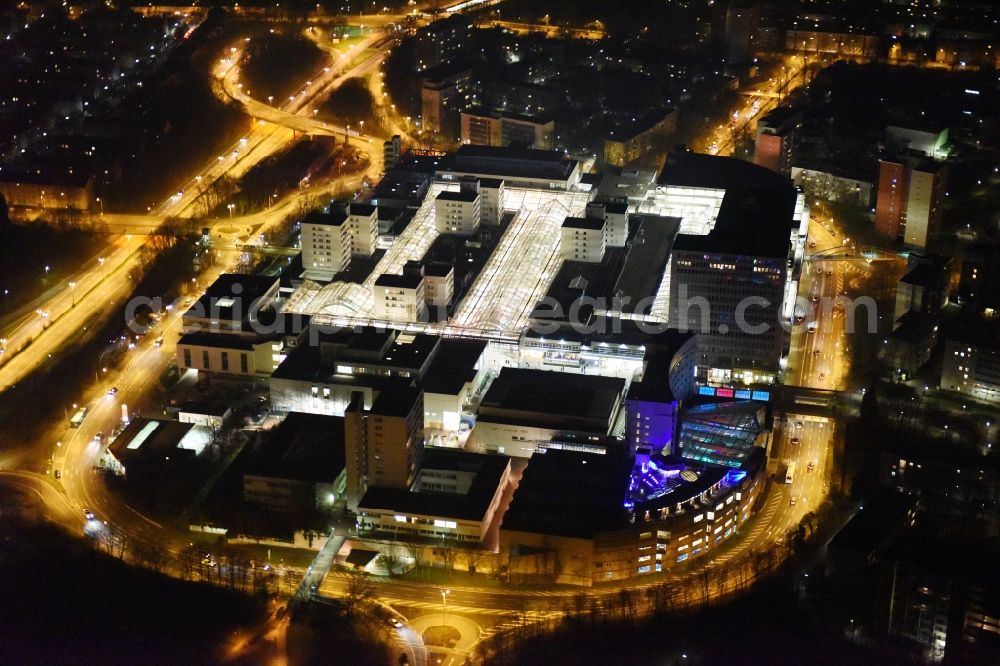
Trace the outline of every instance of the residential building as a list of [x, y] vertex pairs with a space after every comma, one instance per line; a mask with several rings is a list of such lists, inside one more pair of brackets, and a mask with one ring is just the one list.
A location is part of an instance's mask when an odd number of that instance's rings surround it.
[[94, 194], [94, 178], [86, 175], [48, 173], [40, 171], [9, 172], [5, 169], [0, 177], [0, 194], [10, 208], [24, 208], [62, 210], [89, 211], [96, 201]]
[[346, 227], [349, 238], [349, 246], [350, 254], [368, 257], [372, 255], [375, 250], [379, 232], [379, 224], [377, 207], [373, 204], [358, 202], [334, 201], [329, 204], [328, 209], [333, 214], [346, 216]]
[[946, 334], [940, 388], [958, 392], [983, 401], [992, 402], [1000, 402], [1000, 342], [1000, 331], [995, 322], [967, 321], [960, 330], [952, 331]]
[[390, 140], [383, 142], [383, 165], [386, 172], [396, 167], [402, 154], [402, 144], [400, 135], [393, 135]]
[[947, 303], [951, 284], [951, 259], [940, 255], [921, 255], [913, 252], [908, 259], [908, 271], [897, 283], [894, 317], [894, 321], [899, 320], [905, 313], [916, 312], [936, 317]]
[[475, 85], [472, 68], [458, 63], [446, 63], [425, 71], [421, 91], [421, 129], [430, 135], [438, 134], [447, 139], [457, 138], [460, 130], [459, 111], [475, 98]]
[[461, 111], [461, 143], [491, 146], [509, 146], [513, 144], [523, 147], [545, 150], [553, 149], [554, 121], [548, 118], [515, 114], [503, 111], [492, 111], [477, 106]]
[[677, 115], [675, 109], [660, 109], [651, 112], [636, 120], [612, 128], [604, 142], [603, 156], [605, 164], [619, 167], [639, 160], [658, 151], [666, 152], [668, 148], [668, 139], [676, 131]]
[[418, 271], [408, 271], [401, 275], [387, 274], [380, 275], [375, 281], [373, 290], [375, 303], [375, 317], [379, 319], [402, 322], [415, 322], [425, 320], [426, 310], [424, 276]]
[[791, 167], [791, 176], [796, 186], [800, 187], [808, 196], [833, 202], [839, 202], [869, 209], [874, 201], [875, 187], [874, 178], [830, 165], [798, 161]]
[[806, 22], [803, 27], [794, 26], [786, 31], [786, 50], [796, 52], [838, 54], [836, 55], [875, 58], [879, 54], [880, 40], [878, 34], [865, 34], [857, 32], [857, 28], [826, 26], [815, 27], [814, 22]]
[[606, 246], [607, 234], [606, 228], [607, 224], [603, 218], [593, 217], [566, 217], [561, 227], [561, 255], [564, 261], [579, 261], [600, 263], [603, 258]]
[[421, 390], [408, 387], [394, 387], [381, 392], [372, 404], [370, 410], [364, 411], [365, 398], [361, 393], [354, 393], [345, 414], [346, 492], [348, 508], [357, 512], [357, 502], [371, 485], [409, 490], [418, 474], [424, 454], [423, 415], [423, 398]]
[[986, 243], [975, 243], [962, 250], [962, 261], [958, 297], [959, 303], [972, 312], [986, 316], [992, 316], [1000, 311], [1000, 247]]
[[918, 250], [925, 249], [940, 229], [945, 193], [945, 169], [942, 163], [908, 157], [886, 157], [881, 158], [875, 222], [875, 229], [884, 236], [893, 240], [901, 239], [906, 246]]
[[504, 210], [505, 192], [504, 180], [492, 178], [479, 178], [479, 191], [481, 195], [480, 223], [484, 225], [491, 226], [499, 225]]
[[444, 191], [438, 194], [435, 203], [435, 215], [437, 231], [442, 234], [447, 233], [469, 236], [473, 235], [478, 230], [481, 218], [482, 197], [479, 190], [479, 182], [475, 179], [463, 178], [460, 191]]
[[301, 222], [301, 240], [304, 277], [321, 282], [328, 282], [338, 273], [346, 269], [350, 263], [351, 257], [352, 241], [348, 216], [342, 209], [310, 212]]
[[778, 107], [762, 117], [757, 123], [755, 140], [754, 163], [782, 174], [789, 175], [797, 156], [798, 136], [803, 116], [801, 111], [788, 107]]

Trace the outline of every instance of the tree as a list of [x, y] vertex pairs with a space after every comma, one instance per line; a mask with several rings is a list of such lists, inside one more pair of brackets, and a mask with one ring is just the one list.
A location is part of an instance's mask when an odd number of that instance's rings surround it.
[[398, 546], [394, 543], [380, 548], [378, 558], [381, 565], [385, 567], [390, 577], [395, 576], [395, 571], [399, 566], [401, 559]]
[[349, 617], [353, 617], [375, 598], [376, 594], [376, 590], [372, 584], [361, 576], [354, 576], [349, 580], [344, 602], [344, 608], [345, 614]]

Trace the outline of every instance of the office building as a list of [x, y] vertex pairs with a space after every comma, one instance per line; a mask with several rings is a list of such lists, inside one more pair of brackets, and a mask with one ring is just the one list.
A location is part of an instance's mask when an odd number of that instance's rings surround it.
[[424, 286], [424, 302], [428, 308], [435, 308], [439, 311], [445, 313], [452, 302], [454, 295], [455, 270], [452, 263], [440, 261], [432, 261], [422, 266], [422, 270]]
[[628, 220], [628, 205], [627, 201], [616, 200], [618, 201], [594, 201], [587, 204], [586, 217], [603, 219], [606, 224], [605, 242], [608, 247], [624, 247], [627, 241], [629, 229]]
[[886, 126], [886, 140], [888, 148], [896, 154], [913, 154], [939, 161], [946, 159], [950, 151], [949, 136], [949, 127], [942, 125], [934, 127], [927, 125], [920, 128], [910, 128], [895, 126]]
[[[626, 381], [620, 378], [504, 367], [481, 400], [473, 436], [478, 450], [527, 458], [540, 449], [579, 445], [579, 450], [601, 450], [607, 437], [611, 435], [622, 413]], [[542, 401], [537, 396], [546, 396]]]
[[395, 329], [360, 328], [327, 332], [319, 330], [312, 331], [313, 341], [291, 350], [269, 379], [272, 409], [279, 414], [293, 411], [342, 416], [354, 392], [363, 392], [367, 409], [381, 391], [393, 387], [418, 385], [438, 352], [440, 339], [433, 335], [404, 333]]
[[712, 199], [714, 223], [706, 233], [686, 233], [683, 227], [674, 242], [670, 258], [668, 321], [671, 329], [698, 332], [698, 381], [711, 384], [772, 383], [780, 370], [780, 360], [787, 351], [788, 338], [780, 324], [789, 316], [789, 304], [794, 302], [805, 221], [799, 194], [787, 178], [761, 167], [737, 160], [691, 153], [675, 153], [668, 161], [660, 178], [660, 185], [683, 202]]
[[430, 448], [425, 451], [423, 463], [412, 489], [382, 486], [370, 486], [359, 501], [357, 523], [359, 533], [364, 537], [406, 542], [431, 543], [477, 546], [489, 541], [496, 532], [506, 508], [504, 498], [510, 484], [510, 458], [500, 455], [485, 455], [450, 449]]
[[527, 583], [558, 583], [588, 586], [596, 583], [627, 580], [647, 574], [660, 573], [712, 552], [733, 536], [748, 519], [766, 480], [765, 452], [758, 447], [739, 469], [705, 467], [671, 459], [643, 457], [635, 460], [623, 452], [609, 452], [603, 455], [552, 450], [535, 453], [522, 476], [500, 528], [500, 550], [508, 558], [510, 580]]
[[452, 156], [451, 163], [442, 165], [437, 176], [447, 181], [458, 181], [464, 176], [474, 176], [481, 179], [503, 179], [506, 188], [528, 188], [550, 190], [571, 190], [581, 181], [580, 163], [569, 158], [562, 152], [540, 150], [469, 145], [462, 145]]
[[345, 430], [343, 417], [290, 413], [278, 426], [270, 431], [259, 445], [250, 452], [243, 473], [243, 496], [245, 502], [258, 505], [271, 510], [301, 512], [307, 515], [311, 510], [332, 508], [335, 503], [343, 498], [346, 481], [344, 440]]

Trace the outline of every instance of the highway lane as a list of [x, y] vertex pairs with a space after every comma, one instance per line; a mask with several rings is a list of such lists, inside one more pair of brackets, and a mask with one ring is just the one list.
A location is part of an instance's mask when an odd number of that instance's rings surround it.
[[[36, 299], [32, 309], [7, 324], [0, 332], [0, 368], [16, 357], [20, 351], [79, 304], [87, 300], [93, 292], [101, 287], [110, 272], [104, 268], [122, 263], [141, 246], [142, 239], [126, 237], [111, 237], [108, 246], [81, 266], [77, 271], [62, 281], [43, 298]], [[26, 374], [22, 369], [0, 370], [0, 390], [19, 381]]]

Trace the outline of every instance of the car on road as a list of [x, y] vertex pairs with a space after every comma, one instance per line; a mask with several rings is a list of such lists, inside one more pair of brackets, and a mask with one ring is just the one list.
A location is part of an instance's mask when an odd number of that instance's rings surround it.
[[163, 346], [164, 341], [165, 340], [161, 337], [154, 341], [154, 346], [159, 347]]
[[792, 438], [791, 439], [791, 444], [794, 445], [799, 445], [800, 441], [798, 437], [794, 437]]
[[810, 324], [807, 329], [807, 332], [811, 334], [816, 332], [816, 325], [814, 324]]
[[820, 373], [818, 377], [819, 382], [823, 382], [824, 381], [826, 377], [825, 373]]
[[807, 466], [807, 470], [808, 472], [812, 472], [815, 468], [815, 461], [810, 461]]
[[797, 501], [797, 499], [795, 496], [791, 496], [790, 499], [790, 506], [792, 506], [796, 505]]
[[801, 429], [803, 427], [801, 421], [797, 421], [795, 425], [796, 430], [797, 429]]
[[109, 388], [108, 392], [107, 392], [109, 396], [114, 396], [116, 395], [118, 391], [118, 387], [114, 386], [110, 388]]
[[816, 248], [817, 245], [815, 241], [811, 241], [809, 244], [809, 247], [813, 249]]
[[821, 355], [821, 350], [817, 349], [813, 351], [813, 355], [818, 357], [819, 356]]
[[94, 513], [90, 510], [85, 508], [84, 513], [84, 514], [87, 520], [93, 520], [95, 517]]
[[814, 295], [810, 298], [813, 303], [817, 303], [820, 301], [820, 297], [818, 295]]
[[55, 479], [61, 479], [61, 470], [55, 470], [54, 475]]
[[398, 629], [403, 627], [403, 623], [399, 619], [392, 617], [386, 619], [388, 624], [393, 627]]

